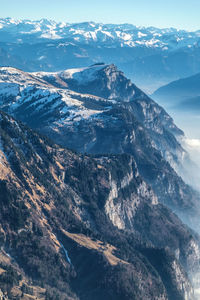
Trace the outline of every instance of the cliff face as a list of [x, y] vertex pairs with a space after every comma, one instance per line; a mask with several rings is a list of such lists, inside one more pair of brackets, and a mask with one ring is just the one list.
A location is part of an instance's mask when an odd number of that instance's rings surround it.
[[27, 294], [36, 296], [40, 299], [105, 299], [193, 299], [193, 289], [188, 276], [199, 269], [199, 240], [170, 210], [159, 203], [152, 189], [140, 176], [137, 164], [133, 157], [126, 154], [99, 156], [95, 158], [76, 154], [52, 143], [13, 119], [4, 113], [0, 113], [0, 153], [1, 157], [0, 166], [0, 243], [1, 247], [0, 258], [0, 276], [1, 288], [4, 294], [8, 294], [8, 299], [13, 299], [18, 295]]

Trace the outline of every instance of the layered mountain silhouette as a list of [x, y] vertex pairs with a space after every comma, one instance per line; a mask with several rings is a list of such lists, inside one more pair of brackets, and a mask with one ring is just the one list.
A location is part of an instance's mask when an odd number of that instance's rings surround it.
[[87, 66], [97, 62], [102, 61], [109, 64], [114, 63], [121, 69], [140, 86], [151, 92], [161, 86], [173, 80], [192, 75], [200, 71], [199, 31], [194, 32], [190, 32], [173, 28], [162, 29], [151, 27], [139, 27], [129, 24], [102, 24], [91, 22], [78, 23], [74, 24], [62, 23], [57, 23], [53, 21], [43, 19], [38, 21], [5, 19], [0, 18], [0, 66], [10, 65], [28, 71], [57, 71], [69, 68]]
[[200, 75], [198, 72], [198, 74], [185, 78], [174, 81], [167, 85], [160, 88], [156, 91], [154, 93], [152, 96], [153, 97], [161, 103], [163, 102], [165, 104], [170, 107], [175, 108], [182, 110], [186, 110], [195, 111], [199, 110], [200, 104]]

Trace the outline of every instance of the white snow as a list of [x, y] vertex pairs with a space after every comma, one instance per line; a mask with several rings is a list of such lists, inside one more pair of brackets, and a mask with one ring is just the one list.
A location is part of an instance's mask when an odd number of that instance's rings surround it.
[[48, 32], [46, 32], [42, 34], [41, 35], [42, 38], [50, 39], [54, 39], [52, 40], [57, 39], [62, 39], [62, 36], [58, 35], [55, 30], [51, 30]]
[[82, 68], [70, 69], [64, 71], [60, 73], [62, 79], [63, 78], [69, 78], [77, 80], [78, 82], [83, 84], [87, 82], [93, 81], [96, 77], [95, 76], [97, 72], [98, 71], [104, 68], [105, 68], [106, 65], [95, 65], [91, 67]]
[[108, 36], [112, 38], [114, 38], [114, 37], [110, 32], [106, 31], [104, 31], [102, 30], [101, 32]]
[[39, 61], [42, 60], [46, 58], [46, 56], [40, 56], [38, 59]]
[[147, 34], [145, 34], [139, 31], [138, 34], [138, 38], [141, 38], [147, 36]]
[[[96, 116], [102, 113], [102, 111], [93, 109], [89, 109], [84, 106], [84, 102], [80, 99], [91, 98], [95, 101], [99, 101], [99, 97], [79, 94], [66, 89], [55, 88], [41, 81], [39, 84], [36, 84], [38, 79], [44, 76], [55, 76], [60, 75], [72, 78], [76, 78], [81, 81], [93, 79], [96, 71], [105, 66], [96, 65], [88, 68], [66, 70], [65, 72], [55, 73], [41, 72], [29, 74], [13, 68], [0, 68], [0, 95], [5, 95], [6, 99], [13, 95], [12, 103], [10, 103], [10, 111], [13, 111], [25, 102], [28, 107], [33, 107], [35, 111], [40, 111], [44, 116], [46, 113], [45, 107], [48, 103], [48, 112], [52, 112], [57, 108], [59, 112], [59, 115], [55, 121], [61, 126], [67, 123], [74, 121], [78, 122], [84, 119], [88, 119], [94, 116]], [[80, 100], [75, 99], [77, 95]], [[4, 74], [1, 73], [7, 73], [5, 78]], [[12, 81], [15, 83], [7, 83]], [[67, 112], [70, 113], [65, 116]]]

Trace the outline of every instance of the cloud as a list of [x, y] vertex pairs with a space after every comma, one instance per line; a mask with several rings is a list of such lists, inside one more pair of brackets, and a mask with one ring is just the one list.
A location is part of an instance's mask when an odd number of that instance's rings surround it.
[[178, 172], [184, 180], [187, 183], [197, 190], [200, 191], [200, 139], [193, 139], [185, 138], [183, 139], [182, 139], [181, 143], [184, 149], [187, 151], [188, 155], [183, 161], [183, 169]]

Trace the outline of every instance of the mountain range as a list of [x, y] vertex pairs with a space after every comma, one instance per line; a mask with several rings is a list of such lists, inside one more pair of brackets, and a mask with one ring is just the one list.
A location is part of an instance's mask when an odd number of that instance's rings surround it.
[[141, 45], [148, 47], [174, 50], [184, 47], [188, 47], [189, 48], [197, 45], [200, 37], [200, 30], [192, 32], [188, 32], [184, 30], [178, 30], [174, 28], [167, 28], [161, 29], [153, 27], [140, 27], [129, 24], [107, 24], [91, 22], [77, 23], [72, 24], [64, 22], [59, 23], [46, 19], [42, 19], [37, 21], [25, 20], [15, 20], [11, 18], [0, 18], [1, 40], [8, 42], [30, 42], [33, 44], [39, 41], [50, 40], [69, 39], [74, 42], [78, 42], [82, 44], [87, 44], [91, 42], [96, 43], [101, 43], [105, 46], [135, 47]]
[[127, 76], [142, 87], [150, 91], [154, 90], [163, 84], [182, 77], [192, 75], [200, 71], [199, 41], [200, 31], [189, 32], [172, 28], [162, 29], [151, 27], [139, 27], [129, 24], [102, 24], [91, 22], [73, 24], [65, 23], [58, 23], [44, 19], [39, 21], [23, 20], [14, 20], [10, 18], [0, 19], [0, 66], [12, 66], [27, 71], [58, 71], [74, 67], [78, 67], [87, 66], [101, 61], [108, 64], [114, 63], [125, 72]]

